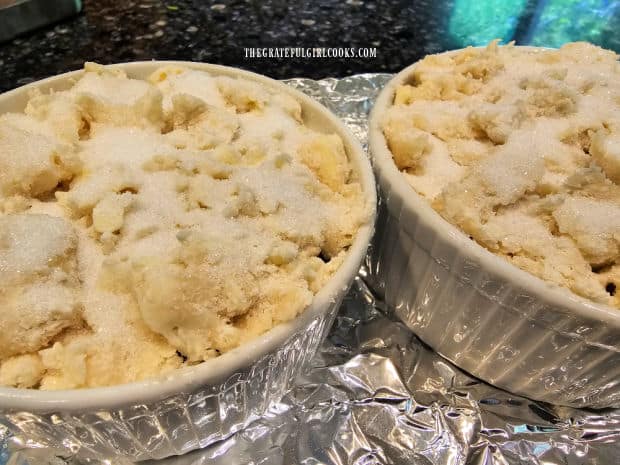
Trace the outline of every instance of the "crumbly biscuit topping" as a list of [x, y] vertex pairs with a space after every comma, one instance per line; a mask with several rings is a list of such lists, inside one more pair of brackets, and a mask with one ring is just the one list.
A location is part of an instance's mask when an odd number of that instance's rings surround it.
[[429, 56], [417, 64], [409, 81], [396, 90], [394, 102], [382, 119], [382, 128], [395, 162], [413, 188], [444, 217], [486, 248], [526, 271], [595, 301], [620, 308], [619, 274], [620, 262], [620, 66], [614, 53], [586, 43], [570, 43], [558, 50], [529, 50], [509, 45], [500, 47], [495, 42], [482, 49], [468, 48], [456, 53]]
[[34, 93], [23, 114], [0, 115], [0, 296], [0, 384], [26, 388], [61, 389], [112, 385], [148, 378], [219, 355], [300, 314], [339, 266], [360, 227], [369, 220], [371, 211], [340, 136], [313, 130], [304, 124], [301, 106], [295, 99], [248, 80], [225, 77], [175, 66], [160, 68], [146, 80], [129, 79], [120, 69], [87, 64], [83, 75], [69, 90], [48, 94]]

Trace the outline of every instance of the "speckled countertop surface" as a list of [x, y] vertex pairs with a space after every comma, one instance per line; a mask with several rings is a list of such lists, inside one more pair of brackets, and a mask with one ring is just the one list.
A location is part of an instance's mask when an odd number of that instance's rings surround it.
[[[242, 67], [277, 78], [342, 76], [364, 72], [395, 72], [426, 54], [471, 44], [482, 44], [495, 37], [514, 39], [517, 43], [556, 46], [568, 40], [589, 40], [620, 52], [620, 8], [617, 2], [586, 0], [575, 2], [563, 0], [534, 1], [530, 0], [480, 0], [473, 2], [462, 0], [411, 0], [407, 1], [327, 0], [289, 2], [281, 0], [252, 0], [210, 1], [192, 0], [150, 1], [83, 0], [83, 12], [59, 23], [36, 30], [0, 45], [0, 92], [44, 77], [80, 68], [85, 60], [107, 63], [151, 59], [173, 59], [209, 62]], [[257, 59], [245, 57], [244, 47], [288, 47], [376, 47], [376, 58]]]

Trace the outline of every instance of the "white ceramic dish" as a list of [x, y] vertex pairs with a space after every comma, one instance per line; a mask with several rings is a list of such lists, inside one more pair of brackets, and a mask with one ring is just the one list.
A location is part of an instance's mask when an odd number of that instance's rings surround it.
[[[441, 217], [407, 182], [394, 163], [380, 127], [380, 120], [386, 109], [393, 104], [395, 89], [409, 80], [416, 65], [414, 64], [396, 75], [380, 93], [370, 116], [369, 146], [381, 194], [377, 232], [367, 258], [371, 284], [403, 321], [425, 342], [448, 359], [474, 375], [501, 388], [536, 399], [565, 405], [603, 407], [620, 406], [620, 311], [582, 298], [564, 289], [549, 284], [512, 265], [483, 248]], [[534, 54], [538, 49], [528, 47]]]
[[[371, 166], [360, 144], [340, 120], [321, 105], [307, 96], [281, 83], [256, 74], [228, 67], [198, 63], [152, 61], [114, 65], [121, 67], [130, 77], [145, 78], [161, 65], [174, 64], [207, 71], [215, 75], [238, 76], [291, 95], [301, 103], [305, 125], [318, 130], [335, 132], [342, 138], [352, 163], [360, 178], [367, 202], [373, 213], [372, 220], [360, 229], [345, 261], [304, 312], [294, 320], [278, 326], [247, 344], [194, 367], [177, 370], [166, 377], [111, 387], [58, 391], [43, 391], [0, 387], [0, 422], [21, 437], [53, 446], [79, 447], [84, 456], [107, 457], [119, 455], [135, 460], [162, 458], [205, 446], [233, 433], [261, 414], [284, 394], [295, 377], [314, 353], [330, 327], [337, 310], [364, 257], [373, 232], [376, 191]], [[0, 113], [23, 110], [31, 90], [37, 88], [43, 90], [68, 88], [82, 72], [78, 70], [27, 85], [0, 95]]]

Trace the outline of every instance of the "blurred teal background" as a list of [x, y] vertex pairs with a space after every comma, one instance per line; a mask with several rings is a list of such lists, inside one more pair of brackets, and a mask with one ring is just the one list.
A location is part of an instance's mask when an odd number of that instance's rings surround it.
[[504, 43], [514, 39], [519, 44], [527, 44], [551, 47], [558, 47], [567, 42], [574, 41], [589, 41], [610, 49], [620, 52], [620, 1], [596, 0], [481, 0], [474, 1], [455, 0], [448, 21], [448, 37], [450, 48], [463, 47], [469, 45], [483, 45], [496, 38], [502, 38]]

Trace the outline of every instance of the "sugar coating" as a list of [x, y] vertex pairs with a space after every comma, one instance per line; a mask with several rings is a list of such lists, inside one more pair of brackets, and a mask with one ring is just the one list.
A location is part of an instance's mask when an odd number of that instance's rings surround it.
[[620, 134], [607, 134], [606, 131], [602, 131], [594, 136], [591, 145], [591, 152], [592, 156], [596, 162], [605, 172], [609, 179], [617, 184], [620, 183]]
[[417, 64], [408, 81], [396, 90], [393, 104], [383, 116], [382, 129], [395, 162], [413, 188], [443, 216], [483, 246], [519, 267], [549, 282], [565, 287], [578, 294], [604, 304], [620, 307], [618, 273], [620, 261], [620, 66], [614, 53], [586, 43], [570, 43], [558, 50], [525, 50], [509, 45], [501, 47], [495, 41], [484, 48], [469, 48], [452, 55], [430, 55]]
[[614, 263], [620, 252], [620, 203], [585, 197], [572, 196], [564, 201], [552, 214], [557, 224], [559, 231], [572, 237], [588, 262], [600, 266]]
[[337, 135], [317, 132], [304, 126], [301, 105], [291, 96], [276, 93], [257, 83], [174, 66], [162, 67], [145, 80], [130, 79], [119, 69], [87, 63], [82, 76], [69, 91], [33, 95], [24, 114], [2, 114], [0, 129], [0, 269], [3, 275], [0, 294], [4, 311], [0, 317], [0, 384], [24, 388], [61, 389], [113, 385], [154, 377], [213, 358], [302, 313], [341, 263], [359, 228], [370, 220], [370, 210], [342, 140]]
[[29, 116], [21, 114], [5, 114], [0, 116], [0, 192], [4, 197], [19, 194], [29, 197], [38, 197], [46, 194], [56, 188], [59, 183], [69, 180], [79, 167], [79, 163], [73, 152], [71, 146], [65, 145], [61, 139], [55, 135], [52, 127]]
[[35, 352], [49, 344], [51, 340], [63, 331], [81, 325], [82, 316], [76, 258], [77, 238], [70, 222], [62, 218], [39, 214], [10, 214], [0, 216], [0, 272], [2, 276], [0, 287], [0, 303], [2, 307], [2, 317], [0, 321], [0, 360], [16, 355]]

